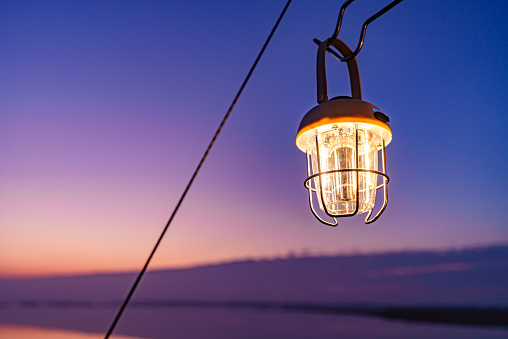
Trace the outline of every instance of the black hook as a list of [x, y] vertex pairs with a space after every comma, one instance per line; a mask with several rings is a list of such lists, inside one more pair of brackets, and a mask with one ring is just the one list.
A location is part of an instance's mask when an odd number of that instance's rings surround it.
[[[327, 48], [327, 51], [331, 53], [339, 60], [343, 62], [347, 62], [356, 56], [360, 51], [363, 45], [367, 27], [368, 25], [394, 7], [398, 4], [404, 0], [395, 0], [373, 15], [364, 22], [357, 47], [353, 53], [347, 56], [340, 57], [337, 53], [333, 52], [331, 49]], [[355, 0], [348, 0], [340, 7], [339, 15], [334, 33], [329, 40], [330, 42], [335, 40], [339, 33], [342, 23], [343, 16], [346, 8], [348, 6]], [[319, 40], [315, 39], [314, 38], [314, 42], [319, 45], [320, 44]]]

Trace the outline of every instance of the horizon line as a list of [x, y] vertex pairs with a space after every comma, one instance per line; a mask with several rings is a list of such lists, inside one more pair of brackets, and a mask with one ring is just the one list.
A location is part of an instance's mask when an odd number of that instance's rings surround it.
[[[504, 247], [508, 247], [508, 242], [503, 242], [484, 245], [477, 244], [458, 248], [451, 247], [449, 248], [404, 249], [383, 251], [367, 252], [335, 253], [313, 253], [305, 249], [299, 251], [290, 251], [284, 255], [270, 257], [266, 256], [262, 257], [232, 258], [219, 261], [198, 263], [191, 265], [174, 266], [164, 267], [155, 267], [148, 271], [152, 273], [166, 271], [181, 271], [239, 263], [256, 262], [266, 262], [282, 260], [308, 259], [329, 258], [373, 257], [378, 256], [404, 254], [427, 254], [448, 253], [468, 251]], [[27, 274], [0, 274], [0, 280], [23, 280], [40, 279], [67, 278], [91, 276], [122, 275], [136, 274], [137, 269], [133, 268], [132, 270], [89, 271], [70, 273]]]

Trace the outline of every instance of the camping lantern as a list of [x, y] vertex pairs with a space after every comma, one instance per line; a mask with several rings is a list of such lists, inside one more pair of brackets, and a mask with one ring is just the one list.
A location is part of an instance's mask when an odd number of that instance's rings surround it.
[[[344, 57], [353, 53], [340, 39], [328, 39], [319, 45], [317, 60], [317, 105], [304, 116], [299, 126], [296, 141], [297, 147], [307, 155], [307, 176], [304, 186], [308, 189], [310, 206], [313, 213], [322, 223], [332, 226], [338, 225], [336, 218], [352, 216], [363, 213], [368, 213], [364, 223], [371, 223], [378, 219], [387, 206], [387, 186], [389, 179], [386, 173], [385, 147], [390, 143], [392, 136], [388, 117], [375, 106], [362, 100], [358, 66], [355, 58], [346, 58], [350, 78], [352, 97], [340, 96], [328, 100], [327, 93], [325, 62], [325, 49], [332, 44]], [[378, 213], [370, 219], [376, 200], [376, 191], [382, 188], [384, 201]], [[326, 221], [316, 211], [316, 200], [320, 210], [333, 219], [333, 223]]]

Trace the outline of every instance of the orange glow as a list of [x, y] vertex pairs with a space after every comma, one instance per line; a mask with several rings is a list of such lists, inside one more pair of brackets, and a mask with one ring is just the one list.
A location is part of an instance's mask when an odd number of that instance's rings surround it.
[[[44, 339], [96, 339], [103, 338], [104, 334], [95, 334], [72, 331], [41, 328], [36, 327], [14, 326], [10, 326], [0, 325], [0, 338], [19, 339], [33, 338]], [[136, 339], [136, 337], [115, 335], [115, 339]]]
[[370, 129], [372, 125], [380, 128], [388, 133], [389, 137], [386, 142], [385, 147], [390, 143], [392, 138], [392, 134], [391, 130], [387, 124], [377, 120], [360, 116], [341, 116], [339, 117], [325, 117], [321, 119], [306, 126], [299, 131], [296, 138], [296, 143], [297, 147], [303, 151], [299, 143], [299, 139], [305, 134], [313, 129], [327, 125], [330, 125], [338, 123], [350, 123], [359, 124], [360, 128]]

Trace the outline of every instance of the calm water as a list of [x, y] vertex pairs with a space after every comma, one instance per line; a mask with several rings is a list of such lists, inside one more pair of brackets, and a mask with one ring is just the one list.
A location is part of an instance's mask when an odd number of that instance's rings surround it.
[[[284, 339], [307, 338], [353, 338], [357, 339], [370, 338], [447, 338], [508, 338], [508, 329], [477, 327], [468, 327], [452, 325], [437, 325], [351, 316], [292, 313], [260, 310], [200, 308], [172, 308], [170, 309], [137, 309], [127, 310], [115, 333], [117, 339], [148, 338], [210, 338], [231, 339], [243, 338], [247, 339], [270, 338]], [[83, 339], [102, 338], [115, 312], [114, 310], [85, 309], [81, 310], [55, 309], [0, 309], [0, 338], [16, 339], [21, 338]]]

